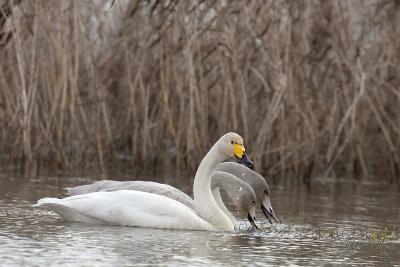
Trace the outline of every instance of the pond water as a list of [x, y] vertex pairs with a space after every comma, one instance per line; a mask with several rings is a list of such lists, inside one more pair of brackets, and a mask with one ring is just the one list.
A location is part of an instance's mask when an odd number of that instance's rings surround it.
[[[63, 196], [63, 187], [89, 183], [94, 180], [78, 178], [63, 178], [43, 177], [35, 180], [0, 175], [0, 266], [182, 266], [241, 266], [290, 265], [294, 266], [349, 265], [400, 265], [400, 192], [390, 185], [365, 181], [357, 183], [344, 180], [315, 181], [310, 187], [300, 186], [271, 186], [273, 206], [277, 215], [282, 219], [282, 223], [271, 225], [265, 221], [260, 211], [258, 215], [262, 230], [253, 230], [243, 221], [242, 230], [234, 233], [166, 230], [111, 226], [98, 226], [64, 222], [55, 213], [31, 208], [39, 198], [47, 196]], [[179, 187], [188, 190], [190, 183], [186, 182], [185, 186]], [[179, 181], [169, 180], [169, 184], [176, 185]]]

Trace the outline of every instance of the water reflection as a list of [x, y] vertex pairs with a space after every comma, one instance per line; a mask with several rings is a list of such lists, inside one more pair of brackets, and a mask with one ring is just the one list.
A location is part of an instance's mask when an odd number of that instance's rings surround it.
[[[400, 261], [400, 242], [396, 239], [379, 242], [370, 242], [369, 234], [374, 229], [388, 228], [390, 232], [399, 230], [400, 217], [398, 207], [399, 193], [389, 186], [367, 183], [359, 185], [348, 182], [327, 181], [315, 183], [308, 189], [301, 186], [282, 187], [278, 186], [273, 187], [272, 202], [277, 213], [282, 219], [284, 224], [272, 226], [265, 224], [263, 231], [249, 231], [245, 226], [241, 231], [233, 233], [218, 233], [195, 231], [162, 230], [128, 227], [98, 226], [63, 222], [53, 213], [32, 208], [36, 200], [44, 196], [61, 196], [63, 187], [90, 182], [83, 179], [66, 179], [44, 178], [32, 181], [8, 177], [0, 177], [0, 255], [3, 265], [64, 265], [128, 266], [141, 264], [146, 265], [175, 265], [205, 266], [248, 265], [263, 266], [267, 264], [319, 266], [325, 264], [365, 264], [369, 265], [396, 264]], [[263, 218], [261, 212], [257, 218]]]

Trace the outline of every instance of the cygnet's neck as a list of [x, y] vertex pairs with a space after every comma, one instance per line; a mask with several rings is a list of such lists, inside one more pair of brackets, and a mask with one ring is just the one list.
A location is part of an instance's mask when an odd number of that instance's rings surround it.
[[212, 174], [217, 165], [228, 158], [218, 151], [218, 141], [210, 150], [201, 162], [199, 166], [195, 176], [193, 189], [194, 197], [194, 203], [196, 212], [204, 219], [214, 226], [217, 230], [234, 230], [234, 226], [232, 222], [229, 218], [218, 206], [212, 194], [211, 187], [210, 183]]

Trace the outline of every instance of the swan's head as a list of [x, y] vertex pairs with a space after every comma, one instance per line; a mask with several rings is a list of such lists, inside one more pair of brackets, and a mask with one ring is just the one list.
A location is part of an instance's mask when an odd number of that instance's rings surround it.
[[235, 133], [231, 132], [230, 132], [221, 137], [219, 141], [218, 148], [221, 153], [225, 155], [227, 159], [231, 158], [235, 158], [239, 159], [241, 163], [249, 167], [253, 167], [253, 162], [248, 158], [245, 152], [245, 148], [243, 144], [243, 138], [239, 135]]

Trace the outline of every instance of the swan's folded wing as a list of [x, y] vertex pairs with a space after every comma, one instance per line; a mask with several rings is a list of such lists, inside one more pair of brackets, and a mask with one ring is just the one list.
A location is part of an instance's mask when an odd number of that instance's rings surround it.
[[73, 196], [62, 199], [47, 198], [39, 200], [36, 206], [48, 209], [55, 212], [65, 220], [89, 223], [104, 223], [118, 225], [148, 227], [174, 229], [214, 230], [210, 224], [201, 218], [192, 210], [186, 206], [176, 201], [166, 197], [149, 193], [131, 190], [121, 190], [110, 192], [98, 192], [81, 195]]

